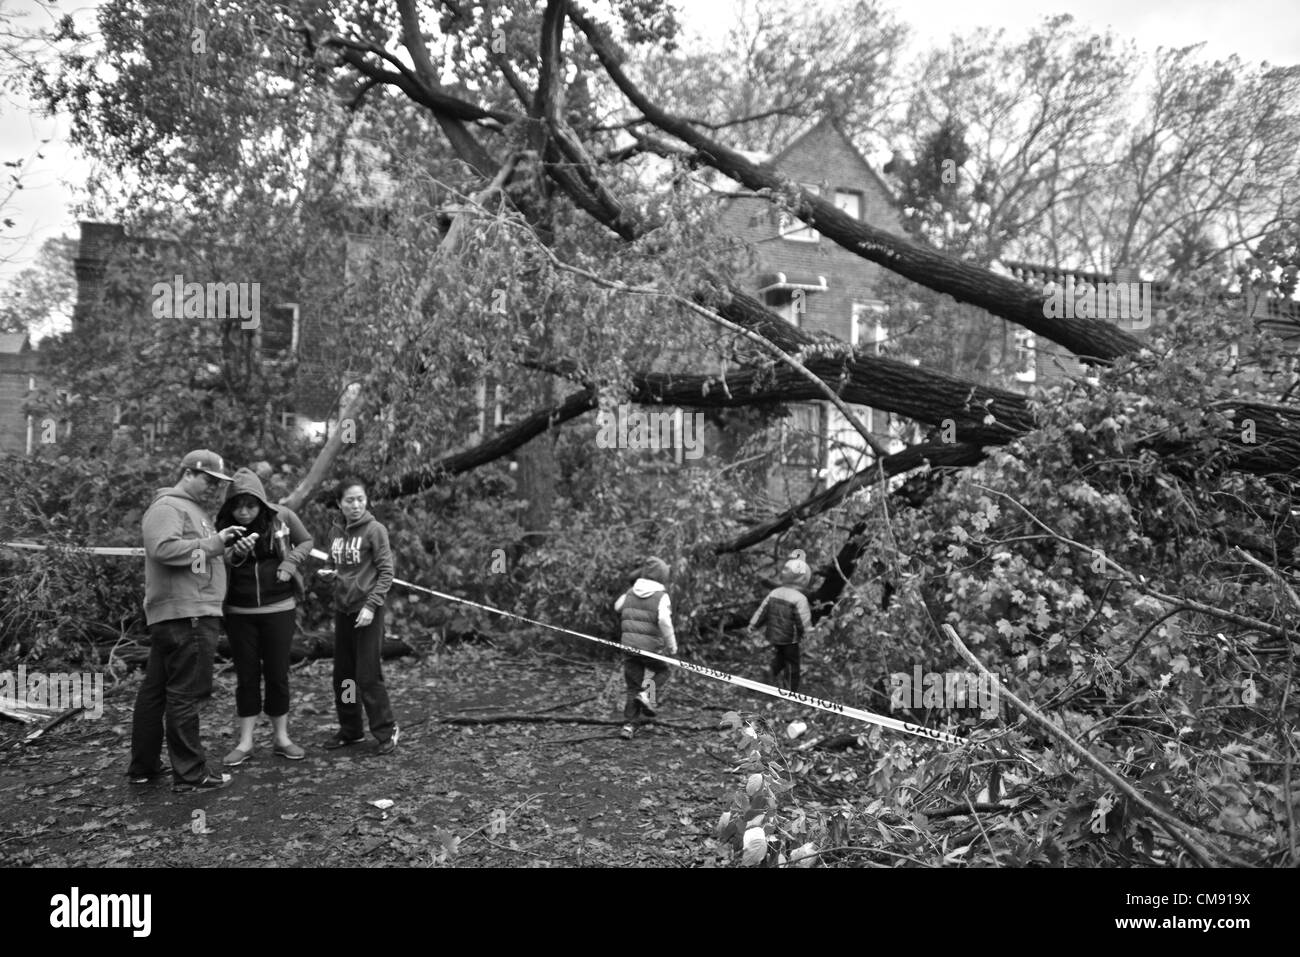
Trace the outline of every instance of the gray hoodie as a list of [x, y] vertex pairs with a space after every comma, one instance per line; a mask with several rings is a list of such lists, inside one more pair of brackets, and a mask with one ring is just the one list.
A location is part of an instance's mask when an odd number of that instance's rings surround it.
[[364, 606], [376, 611], [383, 607], [394, 576], [394, 561], [385, 527], [367, 511], [353, 523], [340, 516], [331, 531], [329, 564], [337, 573], [334, 585], [334, 607], [336, 611], [349, 614], [357, 612]]
[[224, 559], [226, 549], [203, 505], [178, 487], [157, 489], [153, 502], [142, 517], [142, 533], [145, 552], [145, 609], [147, 625], [177, 619], [205, 616], [221, 616], [227, 585], [227, 575]]

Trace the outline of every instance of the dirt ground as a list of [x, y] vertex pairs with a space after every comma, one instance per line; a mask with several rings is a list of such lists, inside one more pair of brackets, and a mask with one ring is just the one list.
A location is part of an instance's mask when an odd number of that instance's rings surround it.
[[[138, 672], [107, 690], [102, 718], [70, 720], [27, 746], [16, 742], [30, 728], [6, 722], [0, 727], [0, 866], [140, 867], [215, 866], [453, 866], [457, 867], [710, 866], [731, 862], [729, 852], [706, 841], [737, 783], [736, 755], [716, 728], [722, 711], [767, 706], [748, 693], [678, 671], [659, 717], [674, 726], [644, 728], [632, 742], [620, 740], [617, 725], [514, 720], [480, 725], [448, 724], [444, 719], [526, 714], [614, 720], [623, 696], [621, 673], [613, 661], [585, 662], [542, 651], [513, 656], [489, 647], [459, 646], [446, 652], [384, 662], [386, 679], [402, 734], [396, 753], [380, 757], [373, 743], [326, 753], [319, 745], [335, 731], [328, 659], [293, 668], [290, 734], [309, 751], [307, 759], [295, 763], [272, 755], [269, 722], [260, 719], [254, 759], [233, 771], [233, 785], [219, 792], [174, 794], [168, 781], [133, 787], [124, 777]], [[204, 740], [213, 766], [233, 745], [234, 671], [219, 660], [214, 696], [203, 712]]]

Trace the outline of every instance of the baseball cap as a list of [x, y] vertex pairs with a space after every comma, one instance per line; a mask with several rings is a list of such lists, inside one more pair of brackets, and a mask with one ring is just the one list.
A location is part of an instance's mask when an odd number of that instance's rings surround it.
[[181, 469], [189, 469], [203, 472], [222, 481], [232, 481], [231, 476], [224, 473], [224, 461], [220, 455], [210, 450], [201, 449], [189, 452], [183, 459], [180, 465]]

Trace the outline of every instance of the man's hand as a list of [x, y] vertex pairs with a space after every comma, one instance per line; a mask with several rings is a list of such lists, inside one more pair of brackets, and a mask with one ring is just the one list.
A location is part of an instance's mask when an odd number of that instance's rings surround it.
[[374, 613], [372, 609], [364, 606], [358, 614], [355, 623], [357, 627], [365, 627], [372, 623], [374, 618]]
[[243, 526], [230, 526], [223, 529], [218, 533], [222, 540], [223, 546], [229, 546], [244, 535], [247, 529]]
[[282, 569], [278, 570], [276, 575], [277, 581], [282, 582], [289, 581], [291, 577], [290, 573]]

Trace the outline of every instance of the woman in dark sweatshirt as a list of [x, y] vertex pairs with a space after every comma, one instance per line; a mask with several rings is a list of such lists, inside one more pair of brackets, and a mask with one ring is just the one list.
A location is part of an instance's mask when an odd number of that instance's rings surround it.
[[324, 577], [334, 577], [335, 638], [333, 684], [340, 730], [324, 745], [328, 750], [352, 745], [364, 740], [360, 702], [372, 733], [379, 742], [379, 753], [386, 754], [395, 749], [399, 734], [383, 678], [381, 664], [385, 598], [394, 577], [394, 564], [386, 529], [367, 510], [366, 486], [359, 480], [345, 479], [337, 489], [341, 518], [330, 531], [329, 564], [319, 572]]
[[[296, 605], [304, 590], [299, 566], [311, 551], [313, 540], [296, 514], [287, 508], [270, 504], [259, 477], [248, 468], [240, 468], [234, 475], [224, 504], [218, 514], [217, 527], [244, 526], [245, 536], [254, 542], [251, 553], [227, 559], [228, 582], [224, 609], [224, 623], [237, 673], [236, 698], [239, 740], [222, 762], [227, 768], [242, 765], [254, 751], [253, 735], [257, 717], [264, 709], [274, 730], [274, 753], [294, 761], [302, 759], [306, 753], [288, 735], [290, 645], [296, 629]], [[265, 702], [262, 697], [262, 680], [265, 684]]]

